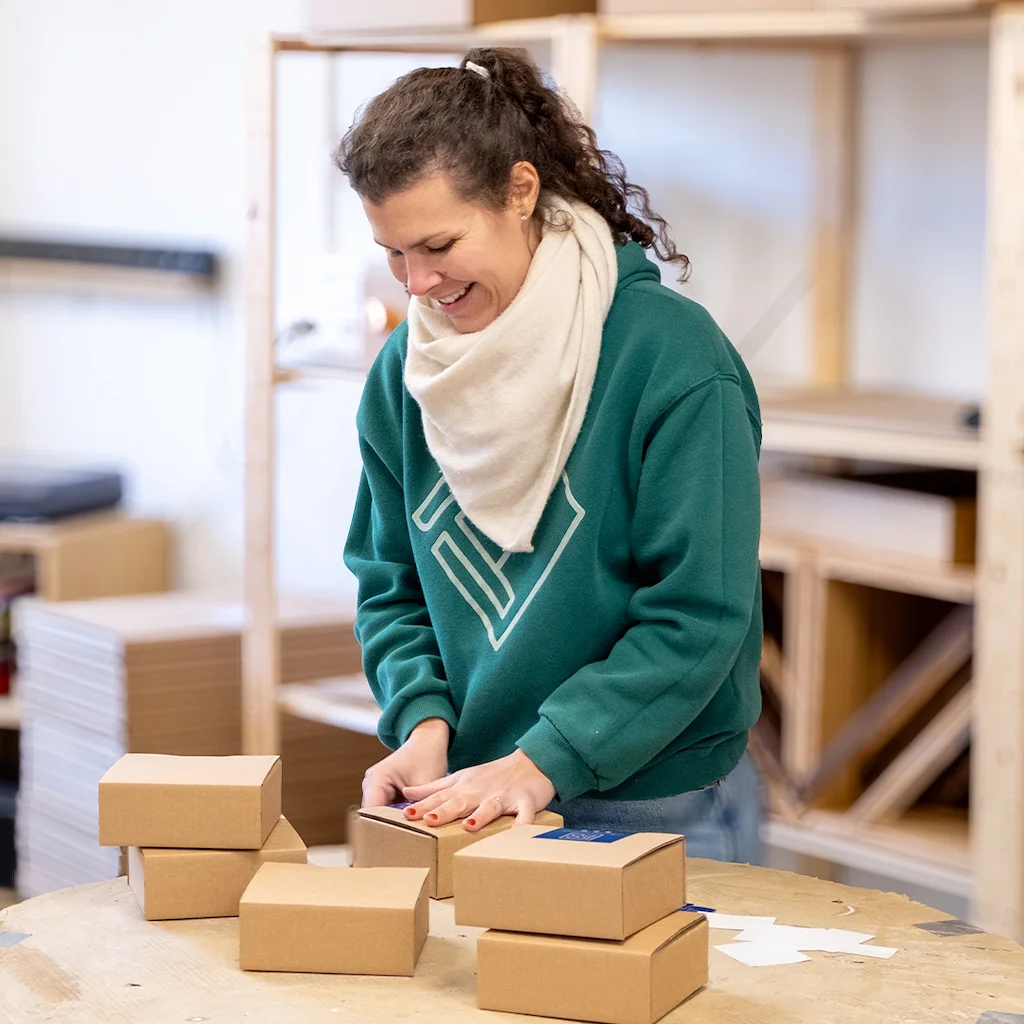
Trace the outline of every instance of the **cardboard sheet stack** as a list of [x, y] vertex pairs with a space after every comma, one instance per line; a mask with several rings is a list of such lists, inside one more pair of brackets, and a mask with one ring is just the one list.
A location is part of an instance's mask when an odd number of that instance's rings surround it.
[[682, 835], [575, 830], [534, 825], [514, 827], [460, 851], [454, 857], [455, 924], [488, 928], [477, 942], [478, 1005], [484, 1009], [616, 1024], [652, 1024], [708, 982], [708, 924], [703, 914], [679, 911], [685, 904], [685, 844]]
[[429, 929], [426, 868], [330, 868], [306, 864], [306, 847], [281, 813], [282, 764], [277, 756], [184, 757], [128, 754], [106, 771], [98, 786], [99, 834], [101, 844], [128, 847], [128, 882], [147, 920], [239, 916], [239, 966], [244, 970], [393, 975], [413, 975]]
[[[17, 821], [19, 890], [26, 898], [64, 886], [117, 877], [118, 850], [97, 846], [96, 788], [101, 776], [125, 753], [171, 753], [181, 755], [230, 755], [241, 751], [241, 604], [178, 593], [62, 603], [29, 600], [20, 610], [16, 626], [20, 657], [19, 685], [23, 700], [22, 772]], [[343, 842], [346, 806], [358, 801], [361, 774], [384, 753], [376, 738], [284, 717], [281, 746], [290, 768], [284, 791], [284, 809], [309, 843]], [[294, 683], [359, 672], [359, 650], [352, 633], [353, 604], [334, 598], [282, 599], [282, 678]]]

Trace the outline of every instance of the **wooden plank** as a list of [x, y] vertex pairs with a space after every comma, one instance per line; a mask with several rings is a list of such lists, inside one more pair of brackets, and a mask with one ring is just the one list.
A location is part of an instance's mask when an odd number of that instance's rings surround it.
[[917, 798], [967, 747], [970, 741], [973, 693], [972, 685], [967, 683], [882, 773], [849, 810], [848, 815], [853, 821], [862, 822], [897, 817], [910, 806]]
[[795, 777], [805, 776], [813, 770], [821, 750], [821, 717], [825, 631], [828, 606], [828, 583], [818, 572], [813, 555], [805, 554], [794, 571], [787, 575], [783, 615], [784, 645], [789, 661], [788, 693], [784, 707], [782, 737], [782, 762], [786, 772]]
[[979, 433], [963, 423], [970, 407], [958, 401], [892, 392], [825, 391], [818, 389], [767, 391], [762, 394], [763, 450], [801, 454], [870, 459], [917, 465], [977, 469], [980, 457]]
[[932, 828], [921, 829], [916, 817], [909, 817], [895, 823], [858, 825], [848, 820], [844, 813], [817, 811], [810, 812], [799, 821], [768, 820], [762, 828], [764, 843], [776, 848], [877, 874], [886, 878], [928, 887], [948, 894], [970, 899], [976, 886], [970, 870], [967, 821], [960, 823], [954, 818], [940, 817]]
[[243, 754], [280, 753], [280, 731], [276, 696], [279, 679], [279, 638], [276, 625], [275, 463], [276, 450], [274, 405], [275, 275], [274, 269], [276, 72], [275, 45], [271, 37], [262, 36], [251, 39], [248, 56], [247, 169], [247, 227], [245, 264], [246, 423], [245, 428], [245, 591], [246, 625], [242, 637], [242, 720]]
[[1024, 122], [1024, 4], [1000, 4], [994, 10], [989, 60], [988, 241], [988, 397], [983, 413], [985, 436], [980, 487], [980, 541], [978, 619], [975, 677], [978, 694], [972, 762], [972, 834], [978, 922], [991, 931], [1017, 938], [1024, 937], [1024, 627], [1024, 386]]
[[799, 790], [804, 800], [812, 800], [841, 768], [852, 762], [860, 762], [880, 750], [938, 691], [971, 656], [973, 641], [973, 611], [969, 608], [958, 608], [951, 612], [899, 666], [878, 692], [853, 715], [827, 745], [815, 772]]
[[277, 367], [274, 372], [274, 381], [278, 384], [351, 382], [360, 383], [364, 382], [367, 374], [367, 367], [357, 365], [349, 366], [311, 366]]
[[817, 386], [835, 387], [844, 384], [848, 376], [849, 296], [853, 244], [854, 198], [858, 150], [857, 139], [858, 81], [859, 55], [849, 47], [824, 49], [815, 56], [815, 170], [814, 231], [811, 249], [811, 263], [814, 273], [812, 324], [812, 379]]
[[593, 114], [596, 94], [599, 46], [595, 18], [585, 16], [571, 16], [558, 20], [558, 27], [552, 36], [552, 76], [560, 88], [576, 106], [584, 122], [589, 124]]

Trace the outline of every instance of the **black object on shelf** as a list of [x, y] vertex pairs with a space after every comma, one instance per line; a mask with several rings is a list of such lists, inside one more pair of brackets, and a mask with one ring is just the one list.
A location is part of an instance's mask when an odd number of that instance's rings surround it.
[[16, 860], [14, 830], [15, 825], [16, 787], [14, 783], [0, 781], [0, 888], [14, 888]]
[[0, 463], [0, 520], [30, 522], [50, 521], [73, 515], [113, 508], [119, 505], [123, 497], [123, 480], [121, 474], [113, 471], [38, 466], [19, 463]]
[[88, 244], [69, 241], [63, 242], [0, 237], [0, 258], [81, 263], [119, 268], [156, 270], [191, 275], [208, 280], [216, 276], [217, 260], [214, 253], [207, 251], [115, 245]]

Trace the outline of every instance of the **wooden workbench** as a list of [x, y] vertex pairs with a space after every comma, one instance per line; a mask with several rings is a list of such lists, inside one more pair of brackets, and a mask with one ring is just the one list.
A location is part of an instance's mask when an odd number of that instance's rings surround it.
[[[50, 893], [0, 912], [0, 1022], [43, 1020], [55, 1024], [167, 1024], [191, 1021], [213, 1024], [318, 1024], [415, 1021], [424, 1024], [535, 1019], [480, 1011], [475, 1007], [475, 929], [454, 926], [450, 901], [432, 904], [431, 932], [414, 979], [241, 973], [237, 966], [237, 919], [146, 923], [123, 879]], [[979, 932], [941, 937], [916, 925], [950, 919], [944, 914], [902, 897], [786, 873], [708, 861], [689, 860], [688, 896], [691, 901], [729, 913], [774, 915], [781, 924], [834, 927], [876, 934], [875, 943], [900, 948], [889, 961], [813, 952], [809, 963], [751, 969], [712, 948], [710, 985], [662, 1020], [667, 1024], [863, 1024], [881, 1022], [1000, 1024], [1024, 1012], [1024, 949], [1007, 940]], [[4, 949], [3, 930], [30, 934], [28, 938]], [[729, 942], [734, 932], [711, 931], [711, 944]]]

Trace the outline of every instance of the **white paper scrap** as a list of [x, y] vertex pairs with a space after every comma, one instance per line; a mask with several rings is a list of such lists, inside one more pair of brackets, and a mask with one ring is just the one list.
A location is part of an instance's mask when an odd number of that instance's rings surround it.
[[896, 948], [865, 945], [855, 945], [843, 949], [842, 952], [852, 955], [865, 955], [871, 957], [887, 959], [893, 956], [899, 950]]
[[709, 927], [727, 930], [742, 930], [771, 925], [775, 922], [775, 917], [762, 917], [734, 915], [712, 912], [705, 915], [708, 921]]
[[799, 963], [811, 959], [791, 946], [779, 943], [735, 942], [714, 947], [736, 960], [752, 967]]
[[849, 949], [873, 938], [871, 934], [834, 929], [810, 928], [795, 926], [774, 925], [760, 926], [746, 929], [734, 938], [738, 941], [784, 943], [803, 951], [845, 952]]

